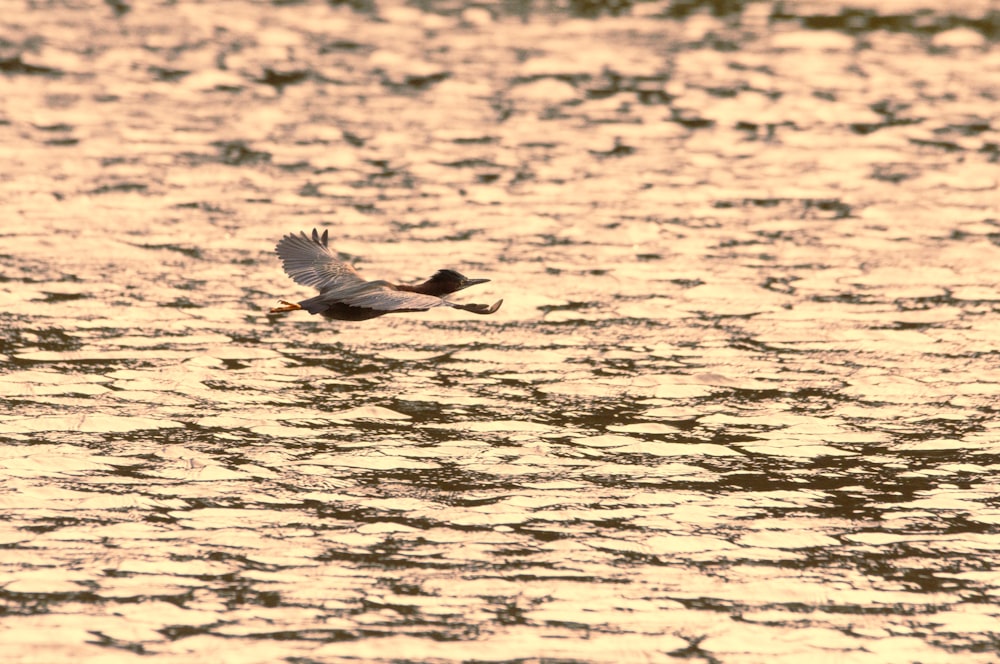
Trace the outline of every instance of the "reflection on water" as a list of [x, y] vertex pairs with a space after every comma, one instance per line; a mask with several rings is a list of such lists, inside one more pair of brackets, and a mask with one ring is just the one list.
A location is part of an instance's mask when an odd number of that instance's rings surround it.
[[[196, 6], [183, 2], [156, 6], [30, 7], [0, 33], [3, 247], [0, 251], [0, 499], [5, 517], [0, 528], [0, 649], [6, 661], [120, 660], [245, 662], [500, 661], [953, 662], [991, 662], [998, 631], [997, 392], [997, 148], [995, 11], [982, 4], [892, 18], [872, 9], [819, 12], [815, 5], [639, 3], [617, 20], [606, 6], [576, 4], [555, 15], [531, 7], [463, 8], [287, 3]], [[267, 316], [277, 300], [309, 294], [285, 278], [271, 249], [283, 233], [330, 228], [331, 242], [369, 277], [411, 282], [442, 266], [493, 278], [477, 296], [507, 301], [490, 320], [450, 310], [338, 324], [305, 315]]]

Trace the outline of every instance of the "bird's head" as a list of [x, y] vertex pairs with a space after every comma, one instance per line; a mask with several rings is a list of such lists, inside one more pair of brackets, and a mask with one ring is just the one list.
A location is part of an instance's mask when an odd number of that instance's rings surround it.
[[418, 286], [420, 292], [440, 297], [475, 285], [485, 283], [491, 281], [488, 279], [470, 279], [459, 273], [453, 270], [447, 269], [440, 269], [426, 281]]

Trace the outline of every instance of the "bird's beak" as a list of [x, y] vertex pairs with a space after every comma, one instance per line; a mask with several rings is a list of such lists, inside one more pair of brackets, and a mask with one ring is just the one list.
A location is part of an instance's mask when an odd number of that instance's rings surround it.
[[476, 285], [489, 282], [491, 279], [465, 279], [461, 286], [459, 290], [467, 288]]

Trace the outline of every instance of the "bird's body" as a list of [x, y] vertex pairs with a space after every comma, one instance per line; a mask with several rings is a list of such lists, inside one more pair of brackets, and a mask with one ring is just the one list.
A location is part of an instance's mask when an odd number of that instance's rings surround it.
[[334, 320], [361, 321], [392, 313], [425, 311], [440, 306], [447, 306], [479, 314], [492, 314], [502, 305], [502, 299], [492, 305], [472, 304], [462, 305], [445, 300], [444, 296], [476, 284], [485, 283], [489, 279], [469, 279], [452, 270], [440, 270], [423, 283], [412, 285], [398, 285], [383, 281], [367, 281], [349, 264], [339, 259], [328, 247], [328, 230], [321, 235], [314, 229], [310, 238], [303, 232], [285, 235], [278, 243], [275, 250], [282, 262], [285, 271], [296, 283], [317, 288], [319, 294], [296, 304], [282, 301], [283, 306], [272, 309], [271, 314], [302, 309]]

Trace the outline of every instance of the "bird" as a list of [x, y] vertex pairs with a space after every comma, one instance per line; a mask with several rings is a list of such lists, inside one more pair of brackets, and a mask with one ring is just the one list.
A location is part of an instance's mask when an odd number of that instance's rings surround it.
[[281, 306], [270, 309], [270, 314], [284, 313], [301, 309], [333, 320], [362, 321], [393, 313], [418, 312], [444, 306], [483, 315], [494, 314], [503, 303], [502, 299], [492, 305], [455, 303], [445, 299], [447, 295], [478, 284], [487, 283], [489, 279], [471, 279], [451, 269], [440, 269], [424, 282], [412, 285], [395, 284], [385, 281], [367, 281], [349, 264], [339, 259], [328, 245], [329, 231], [313, 229], [311, 237], [304, 232], [286, 234], [276, 245], [275, 251], [282, 262], [285, 273], [299, 284], [316, 288], [320, 294], [296, 303], [279, 300]]

